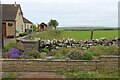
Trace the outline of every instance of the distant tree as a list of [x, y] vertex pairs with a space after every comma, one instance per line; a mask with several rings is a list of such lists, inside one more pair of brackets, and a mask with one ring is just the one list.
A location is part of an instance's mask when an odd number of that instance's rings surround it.
[[48, 25], [55, 28], [56, 31], [56, 27], [60, 24], [55, 20], [52, 20], [52, 18], [48, 23]]

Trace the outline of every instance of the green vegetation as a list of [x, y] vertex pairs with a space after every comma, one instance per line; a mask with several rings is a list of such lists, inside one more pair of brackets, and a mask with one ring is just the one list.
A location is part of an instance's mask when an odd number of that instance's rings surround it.
[[54, 56], [55, 59], [61, 59], [65, 58], [65, 55], [69, 53], [69, 51], [73, 49], [74, 48], [60, 48], [59, 50], [51, 51], [49, 53], [50, 56]]
[[83, 54], [82, 59], [85, 60], [92, 60], [93, 58], [93, 54], [89, 52], [87, 52]]
[[[89, 40], [91, 36], [91, 31], [68, 31], [60, 30], [60, 29], [55, 32], [56, 31], [50, 31], [36, 34], [35, 32], [33, 35], [33, 37], [36, 38], [51, 39], [51, 40], [54, 39], [59, 39], [68, 38], [72, 38], [78, 40]], [[94, 31], [93, 39], [99, 39], [104, 37], [109, 39], [118, 38], [118, 30], [97, 30], [99, 31]]]
[[85, 71], [73, 70], [69, 70], [67, 71], [61, 71], [57, 73], [63, 75], [64, 75], [68, 78], [118, 78], [118, 71], [116, 70], [112, 71], [112, 72], [110, 71], [112, 70], [110, 70], [106, 72], [111, 72], [109, 75], [109, 73], [103, 73], [105, 72], [100, 73], [97, 71]]
[[74, 48], [61, 48], [58, 50], [50, 51], [48, 54], [48, 55], [53, 56], [58, 59], [63, 59], [68, 58], [74, 60], [90, 60], [94, 59], [95, 60], [100, 58], [101, 56], [106, 55], [118, 55], [118, 53], [119, 47], [117, 46], [113, 46], [115, 45], [108, 47], [109, 46], [104, 46], [98, 45], [100, 46], [94, 46], [90, 48], [87, 50], [82, 50], [82, 49], [78, 47]]
[[46, 48], [42, 49], [41, 48], [40, 52], [44, 52], [48, 53], [50, 51]]
[[28, 59], [32, 59], [41, 58], [40, 52], [35, 50], [29, 50], [31, 51], [27, 51], [23, 52], [21, 58]]
[[[20, 58], [31, 59], [31, 58], [33, 59], [42, 58], [41, 55], [41, 53], [45, 53], [48, 55], [45, 57], [53, 56], [55, 60], [56, 59], [68, 59], [68, 58], [72, 60], [93, 60], [91, 59], [95, 60], [98, 59], [102, 56], [109, 55], [118, 55], [118, 53], [119, 47], [115, 45], [109, 46], [104, 46], [98, 45], [96, 46], [91, 46], [89, 49], [85, 50], [84, 50], [79, 47], [70, 47], [68, 48], [64, 47], [60, 48], [57, 50], [51, 50], [51, 51], [47, 48], [40, 49], [40, 51], [33, 50], [22, 52], [20, 52], [20, 56], [21, 54]], [[16, 48], [16, 43], [10, 43], [9, 45], [5, 46], [5, 52], [2, 53], [4, 53], [3, 56], [5, 58], [10, 58], [11, 55], [7, 53], [12, 50], [10, 49], [14, 50], [12, 49]], [[16, 49], [15, 51], [13, 51], [15, 54]]]
[[114, 45], [109, 47], [107, 46], [102, 46], [98, 45], [100, 46], [94, 46], [87, 50], [85, 51], [90, 53], [94, 54], [93, 55], [98, 57], [104, 55], [117, 55], [118, 53], [119, 47], [118, 46], [114, 46]]
[[20, 33], [19, 36], [22, 37], [28, 35], [28, 33], [26, 32], [22, 33]]
[[92, 27], [59, 27], [65, 30], [66, 31], [86, 31], [95, 30], [93, 31], [100, 30], [115, 30], [119, 28], [115, 27], [94, 27], [90, 26]]
[[16, 48], [16, 43], [10, 43], [4, 47], [4, 50], [7, 51], [13, 48]]
[[67, 57], [71, 59], [72, 60], [81, 60], [84, 55], [84, 52], [82, 51], [76, 50], [74, 50], [70, 52], [67, 54]]
[[2, 74], [2, 78], [8, 78], [6, 79], [13, 78], [18, 78], [19, 76], [20, 75], [16, 72], [6, 72]]
[[56, 30], [56, 27], [60, 24], [56, 21], [58, 20], [53, 20], [51, 19], [48, 23], [48, 25], [55, 28]]

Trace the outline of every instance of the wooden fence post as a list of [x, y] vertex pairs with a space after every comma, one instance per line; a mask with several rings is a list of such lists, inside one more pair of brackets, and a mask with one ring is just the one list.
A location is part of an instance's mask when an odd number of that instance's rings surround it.
[[93, 38], [94, 31], [92, 29], [91, 31], [91, 35], [90, 40], [94, 39]]

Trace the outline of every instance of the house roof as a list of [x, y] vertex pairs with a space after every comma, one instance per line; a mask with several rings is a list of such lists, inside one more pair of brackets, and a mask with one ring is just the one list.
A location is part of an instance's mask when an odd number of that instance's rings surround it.
[[2, 4], [2, 20], [5, 21], [9, 21], [13, 20], [13, 22], [16, 18], [17, 13], [19, 8], [20, 8], [22, 14], [23, 14], [21, 9], [20, 4]]
[[23, 18], [24, 23], [31, 23], [31, 24], [33, 23], [24, 17]]
[[43, 26], [47, 26], [47, 23], [46, 25], [43, 21], [40, 25], [40, 26], [45, 25]]

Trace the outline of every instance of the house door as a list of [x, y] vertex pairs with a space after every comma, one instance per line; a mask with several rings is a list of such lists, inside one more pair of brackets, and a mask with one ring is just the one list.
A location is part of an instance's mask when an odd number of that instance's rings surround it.
[[2, 29], [3, 37], [6, 37], [6, 23], [2, 23]]

